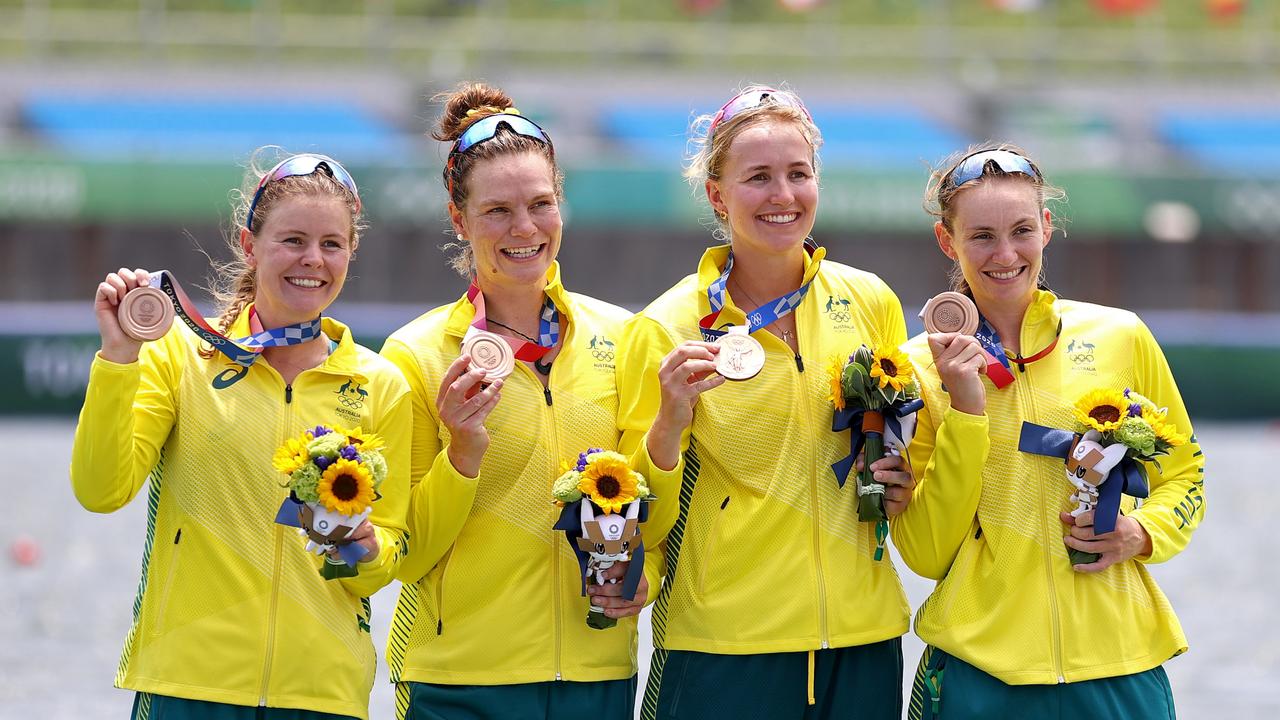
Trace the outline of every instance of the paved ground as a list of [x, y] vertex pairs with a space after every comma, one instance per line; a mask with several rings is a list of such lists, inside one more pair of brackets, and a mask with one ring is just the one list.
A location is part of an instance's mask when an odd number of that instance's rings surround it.
[[[110, 688], [137, 583], [144, 527], [141, 501], [109, 517], [86, 513], [72, 499], [66, 472], [73, 426], [68, 420], [0, 420], [0, 435], [10, 449], [11, 473], [0, 485], [9, 492], [8, 519], [0, 527], [0, 570], [6, 574], [0, 593], [0, 637], [10, 639], [0, 645], [0, 717], [54, 720], [127, 717], [132, 694]], [[1280, 457], [1280, 425], [1209, 425], [1198, 430], [1208, 458], [1208, 519], [1187, 552], [1153, 571], [1180, 614], [1192, 651], [1168, 664], [1182, 720], [1278, 717], [1280, 708], [1280, 628], [1274, 620], [1280, 581], [1274, 573], [1276, 552], [1267, 544], [1274, 535], [1268, 501], [1277, 475], [1271, 465]], [[392, 587], [375, 599], [374, 638], [382, 647], [395, 595]], [[379, 682], [372, 701], [373, 718], [392, 718], [391, 687]], [[20, 565], [13, 554], [19, 537], [33, 540], [41, 555], [34, 565]], [[908, 592], [914, 607], [928, 594], [931, 584], [909, 576]], [[905, 653], [911, 668], [921, 649], [919, 641], [908, 635]]]

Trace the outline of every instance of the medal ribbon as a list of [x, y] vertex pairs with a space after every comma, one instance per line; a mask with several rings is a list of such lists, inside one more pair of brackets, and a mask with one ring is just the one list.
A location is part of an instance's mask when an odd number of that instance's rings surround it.
[[247, 367], [253, 364], [265, 348], [293, 345], [309, 341], [319, 336], [321, 332], [321, 318], [317, 318], [298, 324], [256, 332], [248, 336], [234, 340], [228, 338], [209, 326], [171, 272], [165, 269], [150, 274], [154, 281], [158, 277], [160, 289], [170, 298], [176, 313], [196, 335], [239, 365]]
[[[505, 335], [500, 335], [513, 349], [515, 358], [527, 362], [533, 362], [541, 359], [557, 344], [560, 330], [558, 310], [549, 296], [546, 296], [540, 318], [538, 344], [509, 337]], [[473, 281], [468, 288], [467, 297], [475, 309], [475, 317], [470, 326], [478, 330], [487, 331], [487, 312], [482, 292]]]
[[987, 365], [986, 373], [997, 389], [1002, 389], [1012, 383], [1014, 379], [1010, 369], [1010, 362], [997, 333], [987, 320], [980, 315], [980, 324], [974, 336], [979, 342], [986, 356]]
[[[806, 295], [812, 283], [812, 279], [796, 290], [768, 301], [756, 309], [746, 313], [748, 333], [752, 333], [793, 312]], [[727, 331], [715, 329], [715, 323], [724, 307], [728, 279], [734, 263], [732, 249], [729, 254], [722, 274], [708, 286], [707, 295], [711, 312], [700, 320], [699, 325], [703, 339], [707, 342], [714, 342]], [[807, 239], [804, 246], [806, 251], [812, 255], [817, 246]]]

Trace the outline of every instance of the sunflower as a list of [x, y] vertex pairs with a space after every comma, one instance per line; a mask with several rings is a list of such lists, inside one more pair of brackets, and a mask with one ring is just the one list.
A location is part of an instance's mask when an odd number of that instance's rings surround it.
[[624, 505], [637, 499], [638, 492], [636, 475], [628, 465], [626, 459], [618, 453], [610, 452], [602, 452], [595, 455], [579, 478], [578, 489], [607, 514], [619, 512]]
[[891, 386], [895, 392], [900, 392], [913, 382], [913, 368], [908, 357], [894, 348], [890, 348], [882, 352], [878, 350], [874, 353], [870, 374], [873, 379], [878, 378], [878, 385], [883, 390]]
[[[348, 443], [359, 448], [361, 452], [378, 449], [384, 447], [384, 442], [380, 435], [373, 433], [364, 433], [360, 427], [357, 427], [344, 433], [348, 439]], [[343, 432], [340, 428], [338, 432]]]
[[846, 404], [841, 380], [843, 375], [843, 360], [839, 357], [834, 357], [829, 366], [830, 393], [828, 399], [837, 411], [843, 410]]
[[330, 511], [350, 516], [358, 515], [371, 505], [375, 498], [373, 482], [369, 470], [358, 463], [344, 459], [338, 459], [327, 468], [322, 475], [317, 490], [320, 503]]
[[311, 458], [307, 448], [307, 442], [299, 438], [290, 438], [281, 446], [275, 452], [272, 462], [273, 467], [283, 474], [290, 475], [304, 465], [310, 463]]
[[1172, 424], [1161, 418], [1160, 420], [1152, 423], [1157, 439], [1161, 440], [1170, 447], [1176, 447], [1182, 445], [1186, 442], [1186, 438], [1180, 434]]
[[1127, 414], [1130, 403], [1122, 393], [1103, 389], [1096, 389], [1087, 394], [1077, 402], [1073, 409], [1077, 418], [1085, 427], [1105, 433], [1113, 431], [1119, 427], [1120, 422]]

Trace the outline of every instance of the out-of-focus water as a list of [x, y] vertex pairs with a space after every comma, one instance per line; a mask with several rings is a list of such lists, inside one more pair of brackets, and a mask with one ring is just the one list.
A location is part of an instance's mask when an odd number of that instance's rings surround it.
[[[0, 718], [60, 720], [127, 717], [133, 694], [111, 687], [138, 580], [144, 530], [144, 502], [137, 500], [121, 511], [104, 517], [82, 510], [72, 497], [67, 472], [74, 423], [68, 420], [0, 420], [0, 435], [9, 449], [8, 478], [0, 483], [8, 499], [0, 529], [0, 608], [0, 636], [8, 639], [0, 645]], [[1274, 466], [1280, 462], [1280, 425], [1218, 425], [1196, 429], [1206, 453], [1207, 517], [1187, 552], [1152, 570], [1178, 612], [1191, 646], [1190, 652], [1167, 663], [1181, 720], [1280, 717], [1280, 624], [1275, 621], [1280, 582], [1272, 573], [1277, 565], [1270, 499], [1280, 478]], [[381, 656], [398, 587], [392, 586], [375, 597], [374, 638]], [[393, 718], [392, 690], [382, 666], [371, 704], [372, 718]], [[898, 562], [914, 608], [928, 595], [932, 584], [913, 576]], [[18, 538], [33, 540], [40, 556], [34, 565], [21, 565], [13, 554]], [[904, 643], [909, 678], [923, 645], [910, 633]], [[647, 667], [649, 645], [647, 631], [642, 642], [642, 674]]]

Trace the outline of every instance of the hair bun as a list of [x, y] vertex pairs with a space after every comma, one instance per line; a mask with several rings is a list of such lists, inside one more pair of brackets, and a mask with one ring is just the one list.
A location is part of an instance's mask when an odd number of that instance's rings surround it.
[[440, 141], [453, 142], [474, 122], [490, 115], [502, 113], [516, 103], [501, 89], [478, 82], [464, 82], [451, 92], [439, 94], [433, 99], [444, 102], [444, 108], [432, 137]]

